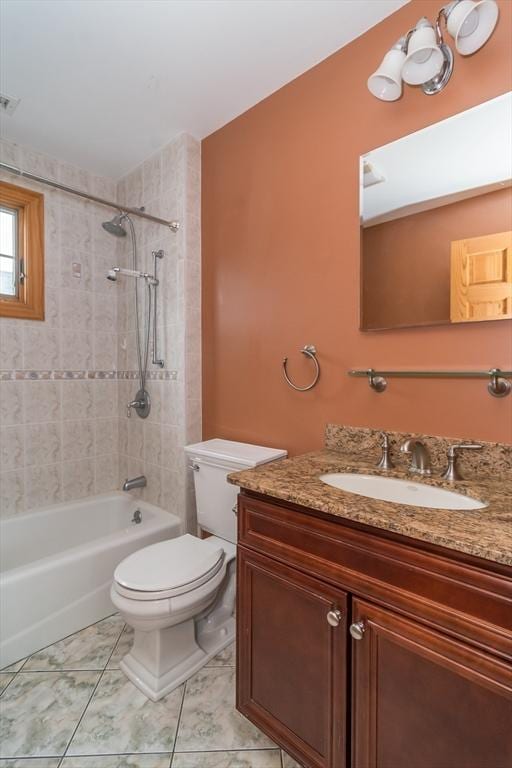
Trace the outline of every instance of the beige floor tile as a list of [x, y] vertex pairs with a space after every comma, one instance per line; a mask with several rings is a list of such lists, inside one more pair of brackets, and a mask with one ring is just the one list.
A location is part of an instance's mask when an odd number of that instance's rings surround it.
[[210, 668], [205, 667], [187, 681], [182, 713], [176, 745], [176, 752], [193, 751], [260, 749], [272, 748], [276, 746], [235, 709], [235, 671], [234, 667]]
[[170, 752], [173, 748], [183, 696], [183, 686], [177, 689], [158, 702], [152, 702], [129, 681], [122, 672], [115, 670], [107, 670], [104, 674], [70, 745], [67, 755], [89, 755], [102, 754]]
[[35, 672], [31, 673], [19, 672], [0, 699], [1, 728], [0, 733], [0, 757], [26, 757], [30, 756], [45, 757], [62, 755], [101, 675], [93, 672]]
[[23, 669], [24, 672], [32, 671], [69, 670], [102, 670], [106, 664], [124, 627], [124, 623], [119, 615], [114, 615], [90, 626], [33, 654], [27, 661]]

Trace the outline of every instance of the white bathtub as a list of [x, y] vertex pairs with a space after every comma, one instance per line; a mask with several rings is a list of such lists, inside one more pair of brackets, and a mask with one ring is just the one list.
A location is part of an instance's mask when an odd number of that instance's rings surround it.
[[[0, 524], [0, 669], [114, 612], [109, 594], [112, 577], [116, 565], [129, 554], [144, 546], [181, 534], [181, 523], [178, 517], [145, 502], [140, 502], [123, 492], [114, 492], [74, 502], [60, 504], [3, 520]], [[132, 521], [136, 509], [141, 511], [142, 521], [138, 524]]]

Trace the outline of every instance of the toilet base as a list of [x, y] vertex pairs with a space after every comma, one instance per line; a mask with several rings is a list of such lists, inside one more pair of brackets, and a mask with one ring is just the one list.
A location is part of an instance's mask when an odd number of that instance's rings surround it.
[[120, 668], [133, 684], [150, 699], [156, 702], [177, 688], [221, 651], [235, 640], [235, 618], [230, 616], [212, 631], [200, 634], [201, 647], [196, 640], [196, 623], [193, 619], [165, 629], [158, 629], [147, 632], [135, 629], [133, 647], [120, 663]]

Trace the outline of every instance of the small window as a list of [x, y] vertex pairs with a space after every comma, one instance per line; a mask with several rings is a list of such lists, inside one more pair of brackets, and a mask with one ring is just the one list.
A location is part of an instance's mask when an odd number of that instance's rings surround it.
[[44, 198], [42, 194], [0, 181], [0, 317], [40, 320], [44, 320]]

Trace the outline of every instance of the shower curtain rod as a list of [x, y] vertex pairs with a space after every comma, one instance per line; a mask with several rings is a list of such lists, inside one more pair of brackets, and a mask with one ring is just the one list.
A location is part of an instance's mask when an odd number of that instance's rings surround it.
[[140, 217], [145, 219], [168, 227], [174, 232], [178, 231], [180, 224], [176, 221], [169, 221], [149, 214], [140, 209], [123, 206], [118, 203], [109, 201], [68, 186], [59, 183], [41, 176], [25, 171], [15, 166], [0, 162], [0, 170], [4, 170], [14, 174], [52, 187], [68, 193], [73, 194], [124, 213]]

